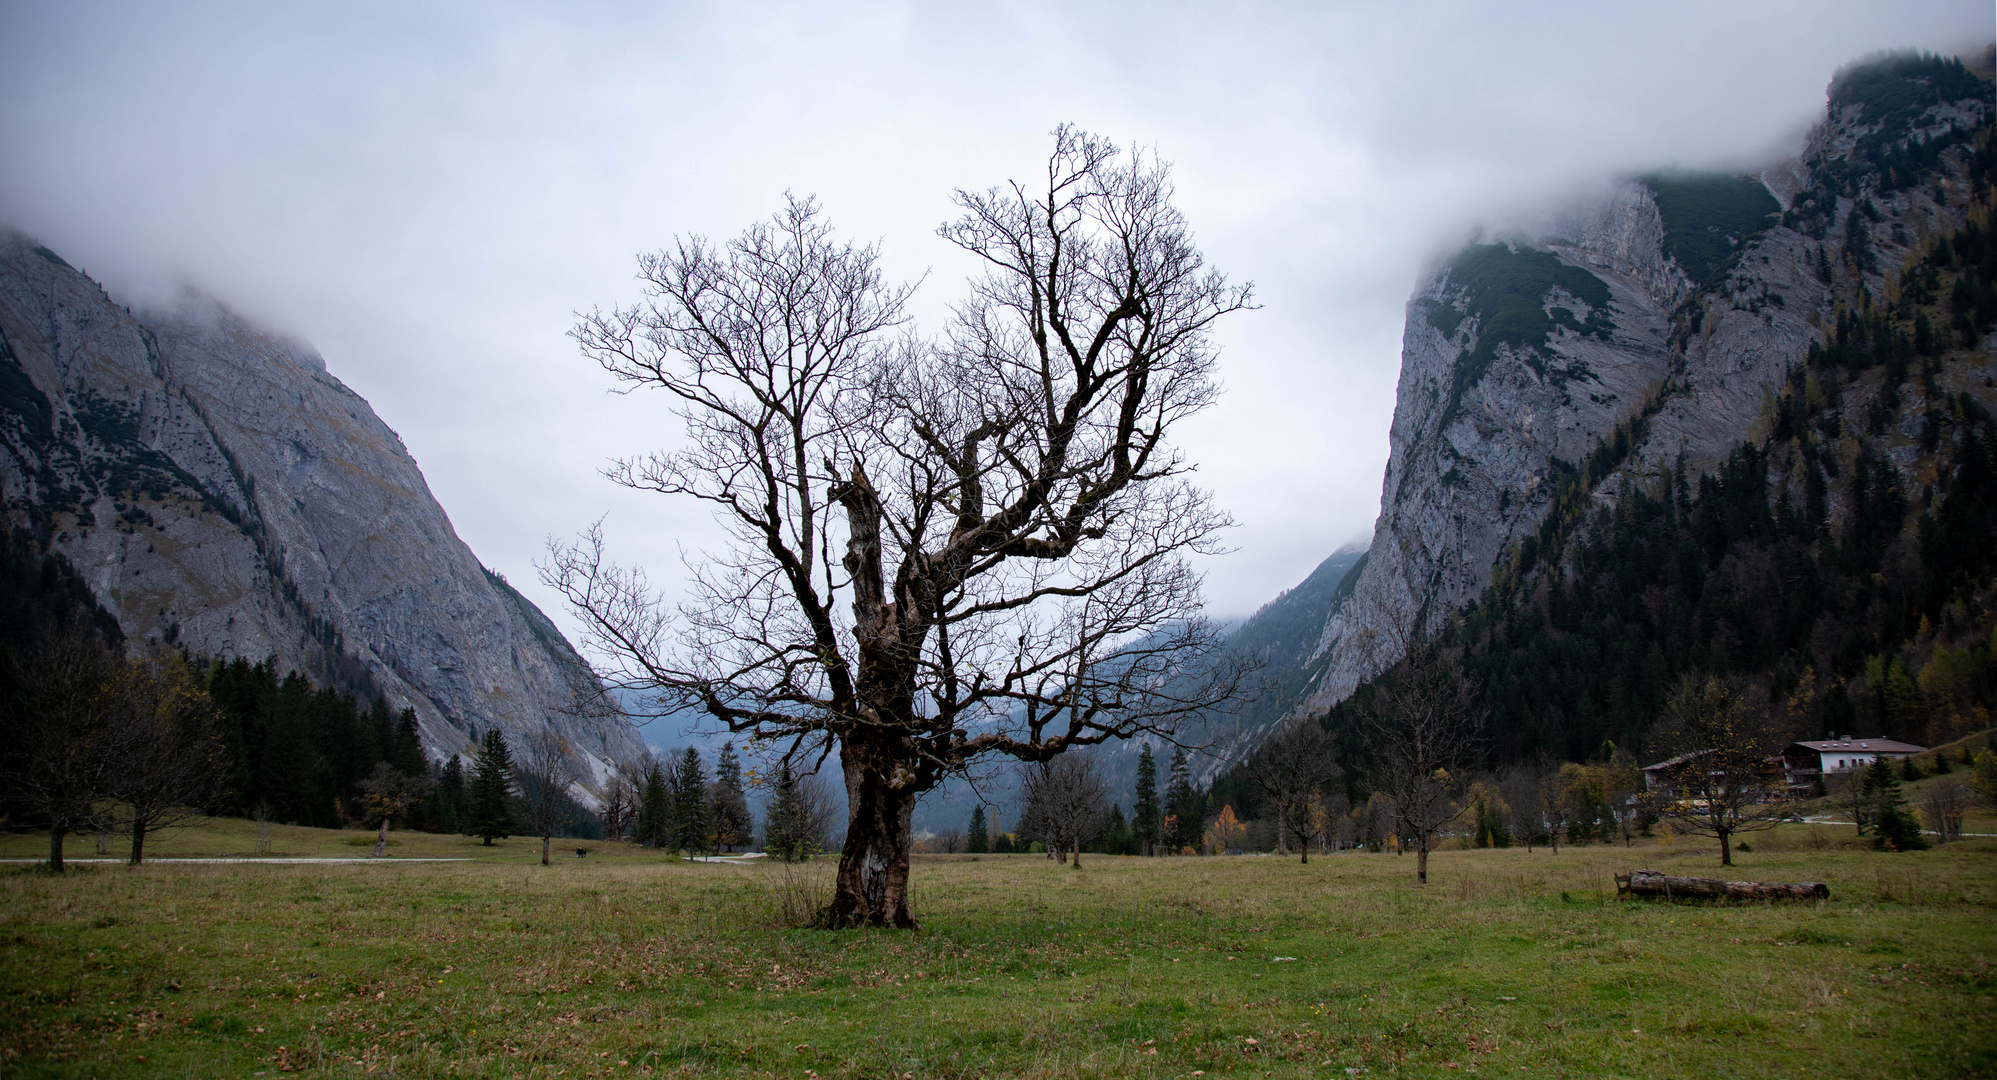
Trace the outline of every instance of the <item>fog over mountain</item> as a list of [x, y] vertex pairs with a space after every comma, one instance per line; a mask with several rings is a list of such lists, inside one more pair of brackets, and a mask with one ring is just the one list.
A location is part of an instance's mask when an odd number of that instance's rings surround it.
[[1387, 449], [1404, 301], [1424, 265], [1479, 227], [1521, 216], [1622, 171], [1755, 162], [1794, 147], [1838, 64], [1882, 47], [1957, 48], [1989, 36], [1989, 5], [1965, 1], [1904, 8], [1874, 4], [1429, 6], [1413, 12], [1254, 4], [1221, 21], [1200, 5], [1010, 5], [954, 10], [914, 4], [649, 6], [293, 9], [246, 5], [6, 7], [0, 18], [0, 218], [49, 244], [125, 298], [166, 297], [189, 279], [264, 323], [311, 342], [404, 439], [465, 539], [561, 624], [570, 625], [531, 569], [544, 541], [604, 515], [617, 554], [671, 578], [680, 555], [718, 540], [701, 508], [623, 493], [595, 476], [606, 459], [672, 440], [661, 402], [615, 398], [564, 337], [574, 311], [632, 298], [632, 256], [685, 231], [727, 236], [773, 209], [784, 190], [816, 193], [846, 234], [881, 239], [894, 274], [927, 277], [918, 299], [924, 324], [938, 327], [968, 268], [931, 230], [949, 215], [949, 192], [1026, 174], [1060, 120], [1156, 148], [1178, 165], [1179, 197], [1214, 264], [1257, 285], [1263, 309], [1223, 328], [1225, 396], [1187, 432], [1189, 455], [1242, 526], [1207, 574], [1215, 613], [1238, 619], [1301, 579], [1332, 549], [1370, 533]]

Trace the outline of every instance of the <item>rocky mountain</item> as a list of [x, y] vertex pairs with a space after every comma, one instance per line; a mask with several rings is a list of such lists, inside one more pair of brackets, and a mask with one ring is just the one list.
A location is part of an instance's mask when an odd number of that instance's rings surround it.
[[214, 301], [192, 297], [172, 314], [134, 314], [52, 251], [9, 229], [0, 236], [0, 482], [11, 549], [71, 567], [131, 642], [169, 642], [209, 656], [276, 659], [278, 665], [416, 710], [425, 751], [435, 758], [469, 751], [471, 732], [497, 728], [513, 739], [552, 724], [601, 771], [607, 762], [638, 755], [642, 746], [623, 712], [579, 705], [598, 699], [598, 687], [558, 629], [460, 540], [400, 438], [308, 348], [258, 329]]
[[[1905, 270], [1943, 238], [1989, 212], [1972, 173], [1972, 153], [1988, 141], [1993, 115], [1991, 82], [1952, 58], [1895, 56], [1854, 66], [1831, 83], [1826, 115], [1797, 157], [1751, 175], [1656, 175], [1628, 179], [1534, 232], [1470, 246], [1433, 271], [1408, 305], [1390, 457], [1373, 543], [1348, 600], [1328, 617], [1309, 660], [1323, 670], [1312, 679], [1305, 709], [1330, 707], [1399, 656], [1390, 622], [1433, 633], [1486, 592], [1499, 572], [1532, 572], [1541, 536], [1564, 480], [1586, 471], [1589, 496], [1597, 506], [1615, 506], [1621, 494], [1715, 471], [1742, 442], [1767, 438], [1770, 410], [1811, 348], [1840, 333], [1840, 318], [1896, 299]], [[1981, 379], [1965, 377], [1980, 397], [1990, 397]], [[1977, 346], [1986, 363], [1993, 343]]]

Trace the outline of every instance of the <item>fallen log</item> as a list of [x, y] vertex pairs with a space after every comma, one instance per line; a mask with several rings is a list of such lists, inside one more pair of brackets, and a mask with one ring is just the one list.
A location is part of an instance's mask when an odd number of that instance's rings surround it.
[[1650, 870], [1638, 870], [1626, 875], [1615, 875], [1618, 894], [1663, 897], [1667, 899], [1684, 898], [1777, 899], [1828, 899], [1830, 894], [1827, 884], [1819, 882], [1757, 882], [1669, 876]]

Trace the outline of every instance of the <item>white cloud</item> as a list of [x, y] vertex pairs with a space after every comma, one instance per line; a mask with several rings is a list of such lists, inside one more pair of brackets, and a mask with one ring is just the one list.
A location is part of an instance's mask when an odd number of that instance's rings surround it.
[[1504, 220], [1616, 171], [1752, 162], [1791, 144], [1816, 111], [1835, 67], [1879, 47], [1963, 48], [1991, 36], [1985, 0], [1904, 6], [1859, 3], [1442, 5], [1180, 4], [537, 6], [8, 5], [0, 20], [0, 212], [127, 296], [156, 296], [183, 277], [321, 348], [331, 367], [400, 431], [472, 548], [563, 619], [530, 570], [542, 542], [606, 513], [619, 553], [675, 577], [678, 545], [712, 535], [700, 510], [624, 493], [595, 476], [604, 460], [672, 439], [661, 402], [615, 396], [565, 339], [573, 310], [630, 300], [632, 255], [683, 231], [725, 236], [772, 210], [784, 189], [816, 193], [846, 233], [883, 239], [895, 274], [932, 272], [919, 311], [934, 325], [967, 268], [930, 230], [950, 215], [949, 192], [1027, 173], [1060, 120], [1156, 148], [1178, 164], [1179, 195], [1215, 265], [1257, 283], [1264, 308], [1224, 326], [1226, 398], [1187, 432], [1202, 474], [1241, 521], [1234, 554], [1210, 566], [1209, 593], [1219, 614], [1248, 613], [1345, 541], [1367, 533], [1380, 495], [1404, 301], [1423, 265], [1481, 221]]

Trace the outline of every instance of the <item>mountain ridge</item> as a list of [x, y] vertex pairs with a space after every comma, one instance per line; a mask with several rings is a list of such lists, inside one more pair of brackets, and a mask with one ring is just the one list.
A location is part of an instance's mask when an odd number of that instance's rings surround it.
[[0, 481], [8, 528], [71, 565], [132, 641], [174, 644], [208, 656], [275, 659], [324, 683], [372, 687], [417, 712], [422, 742], [433, 759], [470, 752], [472, 733], [497, 727], [513, 739], [552, 723], [586, 756], [595, 778], [640, 748], [627, 718], [582, 715], [574, 701], [595, 695], [593, 678], [547, 617], [480, 562], [456, 533], [400, 437], [307, 346], [263, 331], [212, 299], [191, 295], [173, 312], [134, 314], [51, 250], [10, 229], [0, 239]]
[[1485, 591], [1505, 554], [1529, 546], [1551, 507], [1561, 474], [1642, 415], [1641, 434], [1592, 492], [1608, 506], [1623, 483], [1651, 485], [1677, 467], [1696, 475], [1714, 470], [1751, 433], [1795, 366], [1848, 302], [1886, 295], [1927, 237], [1963, 226], [1972, 211], [1967, 152], [1991, 122], [1990, 84], [1951, 59], [1893, 57], [1841, 70], [1827, 94], [1826, 115], [1798, 155], [1751, 178], [1719, 174], [1631, 177], [1600, 197], [1580, 202], [1537, 233], [1470, 250], [1436, 269], [1410, 299], [1381, 515], [1351, 601], [1330, 614], [1310, 660], [1324, 666], [1299, 711], [1320, 711], [1343, 700], [1396, 655], [1370, 646], [1382, 617], [1414, 618], [1431, 634]]

